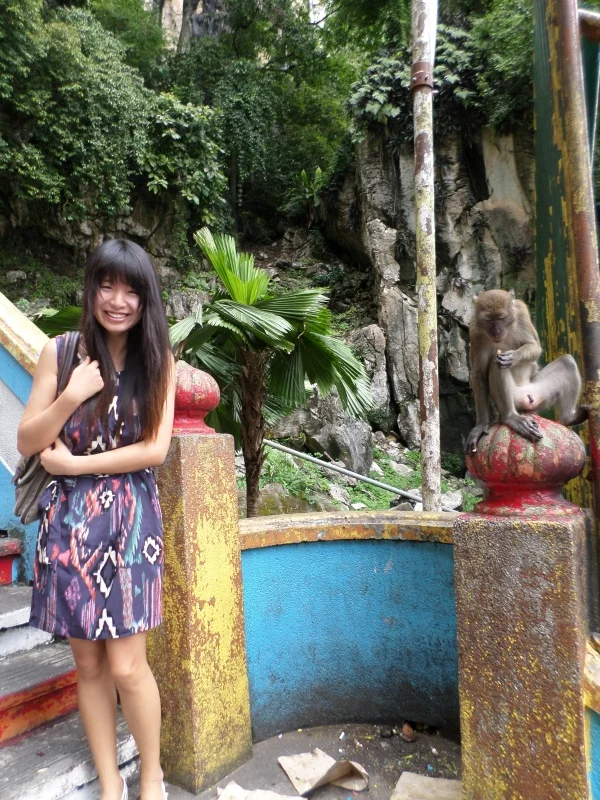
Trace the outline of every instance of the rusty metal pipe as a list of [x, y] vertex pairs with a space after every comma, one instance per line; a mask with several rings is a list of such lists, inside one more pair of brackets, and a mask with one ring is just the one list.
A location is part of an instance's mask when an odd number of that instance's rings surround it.
[[591, 41], [596, 42], [600, 42], [600, 14], [595, 12], [590, 11], [583, 9], [579, 9], [578, 14], [580, 34]]
[[412, 0], [412, 30], [413, 42], [411, 87], [413, 99], [417, 275], [419, 365], [420, 377], [420, 406], [423, 506], [425, 511], [437, 511], [441, 510], [440, 437], [436, 281], [434, 194], [433, 112], [433, 72], [437, 19], [437, 0]]
[[566, 199], [573, 231], [574, 250], [576, 263], [583, 350], [585, 397], [591, 408], [589, 421], [590, 448], [596, 517], [600, 512], [600, 278], [595, 218], [595, 211], [590, 162], [580, 41], [579, 17], [576, 0], [557, 0], [555, 29], [551, 34], [551, 58], [556, 58], [562, 79], [561, 94], [569, 146], [565, 149], [567, 185]]

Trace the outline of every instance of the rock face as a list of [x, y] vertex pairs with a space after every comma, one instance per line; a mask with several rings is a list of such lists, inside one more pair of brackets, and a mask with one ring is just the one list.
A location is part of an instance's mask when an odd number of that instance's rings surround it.
[[334, 460], [341, 460], [346, 468], [363, 475], [368, 475], [373, 459], [371, 428], [369, 423], [345, 415], [338, 396], [335, 390], [325, 397], [320, 397], [316, 388], [305, 409], [299, 409], [278, 422], [270, 432], [270, 436], [277, 438], [291, 438], [302, 437], [310, 450], [320, 453], [327, 453]]
[[[462, 439], [474, 422], [469, 390], [468, 333], [473, 294], [486, 289], [517, 285], [517, 294], [527, 300], [529, 289], [534, 285], [533, 222], [533, 157], [531, 136], [499, 135], [484, 129], [475, 142], [465, 143], [455, 136], [436, 143], [436, 241], [439, 326], [440, 402], [442, 447], [446, 450], [461, 450]], [[373, 133], [356, 147], [356, 172], [348, 176], [339, 194], [333, 215], [327, 222], [327, 234], [359, 263], [369, 263], [373, 271], [378, 320], [385, 341], [386, 371], [389, 376], [390, 401], [396, 410], [398, 427], [403, 440], [410, 446], [419, 445], [418, 368], [417, 330], [413, 153], [408, 147]]]
[[348, 343], [363, 362], [368, 376], [371, 381], [373, 400], [373, 408], [369, 414], [369, 420], [374, 427], [386, 432], [390, 431], [393, 420], [393, 415], [390, 404], [390, 393], [388, 380], [386, 356], [386, 339], [382, 330], [378, 325], [372, 324], [351, 333], [348, 337]]

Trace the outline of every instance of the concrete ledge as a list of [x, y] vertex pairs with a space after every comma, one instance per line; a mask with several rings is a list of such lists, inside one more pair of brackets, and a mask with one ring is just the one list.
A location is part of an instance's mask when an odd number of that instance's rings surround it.
[[311, 514], [280, 515], [240, 520], [240, 541], [242, 550], [305, 542], [365, 539], [420, 541], [453, 544], [453, 522], [461, 515], [455, 512], [434, 513], [390, 510], [386, 511], [319, 512]]
[[11, 303], [4, 295], [0, 292], [0, 343], [17, 361], [28, 372], [33, 375], [41, 351], [48, 340], [47, 336], [30, 320]]

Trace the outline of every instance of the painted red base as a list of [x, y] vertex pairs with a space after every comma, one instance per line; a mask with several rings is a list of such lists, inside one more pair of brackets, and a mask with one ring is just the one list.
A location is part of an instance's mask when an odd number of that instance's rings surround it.
[[15, 538], [0, 538], [0, 585], [10, 585], [13, 581], [13, 566], [15, 558], [22, 552], [22, 545], [20, 540]]
[[505, 425], [497, 424], [491, 427], [488, 434], [480, 439], [476, 454], [467, 454], [466, 461], [469, 471], [486, 485], [486, 494], [484, 500], [474, 507], [474, 513], [510, 516], [521, 513], [563, 516], [578, 513], [582, 510], [564, 498], [561, 493], [562, 486], [581, 472], [585, 463], [585, 448], [577, 434], [562, 424], [533, 415], [538, 423], [543, 438], [535, 443], [530, 442]]
[[219, 387], [215, 380], [208, 374], [192, 367], [183, 361], [178, 361], [176, 367], [176, 384], [175, 409], [173, 433], [196, 433], [201, 434], [214, 433], [215, 431], [204, 423], [204, 417], [218, 406], [220, 395]]
[[4, 742], [32, 729], [70, 713], [77, 708], [77, 673], [75, 669], [57, 677], [39, 684], [24, 691], [0, 697], [0, 743]]
[[13, 563], [15, 556], [5, 556], [0, 558], [0, 585], [8, 585], [12, 583]]

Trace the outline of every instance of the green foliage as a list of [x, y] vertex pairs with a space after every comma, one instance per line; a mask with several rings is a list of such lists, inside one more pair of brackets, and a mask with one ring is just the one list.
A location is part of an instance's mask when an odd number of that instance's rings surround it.
[[291, 1], [232, 0], [228, 5], [228, 23], [218, 36], [193, 39], [189, 53], [175, 60], [172, 70], [174, 91], [181, 100], [208, 104], [222, 113], [223, 136], [233, 212], [242, 219], [245, 212], [260, 214], [263, 218], [275, 215], [303, 169], [312, 175], [319, 166], [326, 170], [347, 127], [344, 98], [352, 82], [358, 75], [352, 56], [342, 49], [326, 50], [327, 36], [320, 26], [311, 25], [306, 8]]
[[247, 470], [247, 496], [249, 517], [256, 513], [260, 473], [264, 457], [263, 440], [265, 423], [305, 404], [308, 384], [316, 384], [323, 396], [335, 388], [343, 406], [350, 414], [361, 415], [371, 406], [370, 386], [363, 367], [345, 343], [333, 336], [325, 297], [319, 289], [300, 289], [276, 297], [270, 289], [270, 278], [267, 271], [255, 267], [253, 255], [238, 251], [233, 237], [218, 234], [213, 236], [206, 227], [194, 234], [196, 242], [214, 269], [221, 284], [208, 304], [171, 328], [171, 342], [191, 365], [202, 365], [217, 378], [222, 388], [222, 402], [210, 421], [218, 430], [232, 433], [241, 443]]
[[[128, 206], [134, 163], [140, 161], [146, 148], [146, 120], [149, 110], [149, 97], [138, 74], [122, 62], [123, 48], [88, 12], [77, 9], [60, 9], [43, 19], [41, 3], [32, 4], [30, 24], [18, 28], [22, 42], [15, 56], [15, 62], [4, 59], [0, 65], [0, 87], [11, 86], [0, 94], [0, 168], [4, 175], [0, 202], [5, 208], [12, 198], [34, 202], [41, 201], [60, 207], [63, 215], [68, 219], [100, 214], [114, 214]], [[0, 20], [0, 39], [11, 39], [11, 19], [1, 15]], [[33, 55], [28, 59], [23, 53], [28, 49]]]
[[147, 189], [156, 194], [167, 191], [201, 208], [200, 220], [205, 223], [214, 223], [223, 212], [222, 197], [225, 182], [220, 166], [221, 151], [217, 141], [220, 132], [218, 116], [213, 110], [206, 107], [181, 103], [174, 95], [162, 94], [155, 99], [150, 120], [149, 141], [143, 164], [147, 177]]
[[465, 465], [464, 455], [461, 453], [443, 453], [441, 456], [441, 467], [456, 477], [463, 477], [466, 468]]
[[146, 9], [143, 0], [90, 0], [89, 8], [105, 29], [114, 34], [124, 46], [126, 62], [140, 71], [148, 83], [154, 83], [161, 77], [166, 48], [162, 26], [158, 15]]
[[304, 169], [296, 179], [296, 185], [288, 192], [283, 209], [288, 215], [294, 218], [303, 218], [309, 228], [318, 220], [322, 205], [321, 194], [328, 180], [326, 173], [317, 167], [312, 180]]
[[[420, 454], [415, 451], [414, 454], [416, 463], [412, 465], [416, 472], [409, 476], [401, 476], [391, 467], [389, 457], [381, 451], [375, 449], [376, 461], [383, 471], [383, 475], [371, 476], [382, 482], [406, 491], [420, 491], [422, 480], [420, 465]], [[394, 496], [391, 492], [359, 481], [356, 485], [348, 488], [352, 503], [364, 503], [370, 510], [381, 510], [388, 509]], [[412, 456], [413, 452], [406, 454]]]
[[[238, 252], [233, 237], [218, 235], [212, 236], [206, 228], [196, 234], [195, 239], [217, 273], [224, 290], [218, 290], [204, 309], [175, 324], [171, 330], [171, 340], [191, 363], [203, 365], [218, 376], [225, 393], [239, 383], [241, 371], [249, 351], [268, 352], [267, 395], [277, 406], [280, 415], [304, 404], [306, 397], [305, 380], [317, 384], [322, 394], [327, 394], [335, 385], [343, 405], [350, 413], [361, 414], [370, 406], [370, 390], [362, 365], [343, 342], [332, 335], [330, 314], [326, 307], [326, 298], [319, 289], [302, 289], [277, 297], [272, 293], [268, 273], [256, 267], [252, 255]], [[233, 419], [241, 417], [241, 412], [234, 410]], [[237, 394], [232, 409], [239, 399]]]
[[327, 28], [334, 41], [341, 44], [351, 44], [354, 48], [368, 53], [371, 57], [390, 45], [397, 47], [409, 43], [411, 31], [411, 0], [327, 0], [325, 7], [330, 15], [327, 20]]
[[[0, 259], [0, 291], [12, 301], [25, 300], [24, 310], [26, 310], [30, 302], [43, 298], [48, 299], [51, 306], [62, 307], [74, 302], [77, 290], [81, 287], [81, 274], [69, 275], [60, 275], [30, 256], [25, 256], [19, 252], [2, 252]], [[8, 280], [5, 275], [11, 271], [19, 271], [25, 273], [25, 278], [15, 283]]]
[[[532, 0], [490, 0], [484, 3], [471, 3], [458, 0], [442, 9], [441, 21], [438, 25], [434, 75], [437, 92], [434, 107], [436, 137], [460, 130], [468, 135], [481, 125], [530, 124], [532, 115], [533, 47], [533, 23]], [[361, 79], [353, 85], [349, 100], [349, 106], [354, 119], [354, 139], [361, 139], [372, 125], [390, 125], [395, 133], [406, 139], [412, 139], [412, 114], [409, 88], [411, 57], [410, 49], [404, 41], [391, 38], [385, 42], [391, 54], [375, 57]], [[381, 2], [379, 13], [383, 13], [387, 3]]]
[[[146, 89], [139, 71], [128, 64], [126, 47], [88, 10], [66, 7], [44, 12], [43, 4], [29, 0], [24, 3], [10, 3], [0, 18], [0, 163], [4, 179], [0, 188], [0, 212], [9, 215], [16, 204], [31, 224], [47, 225], [52, 218], [61, 223], [89, 218], [104, 219], [129, 210], [134, 189], [166, 194], [175, 205], [179, 200], [198, 208], [194, 222], [213, 222], [223, 216], [224, 177], [221, 168], [219, 115], [211, 109], [182, 103], [171, 94], [156, 94]], [[115, 13], [135, 3], [98, 4], [98, 16], [110, 6]]]
[[[437, 93], [434, 105], [434, 123], [437, 137], [461, 130], [468, 133], [485, 122], [479, 100], [477, 83], [480, 57], [471, 34], [467, 30], [439, 23], [438, 30], [434, 76]], [[379, 57], [370, 65], [361, 79], [353, 85], [349, 105], [355, 121], [355, 139], [362, 138], [367, 130], [374, 125], [393, 125], [393, 132], [407, 140], [412, 140], [412, 104], [410, 92], [411, 55], [407, 47], [395, 57]]]
[[56, 336], [68, 331], [78, 330], [81, 317], [81, 307], [75, 306], [67, 306], [58, 310], [50, 308], [42, 310], [35, 320], [39, 328], [49, 336]]
[[533, 111], [533, 0], [491, 0], [486, 14], [474, 20], [473, 29], [474, 42], [481, 62], [477, 83], [482, 105], [490, 124], [498, 126], [531, 120]]
[[260, 489], [269, 483], [279, 483], [291, 494], [311, 502], [316, 492], [327, 492], [330, 482], [325, 475], [326, 471], [311, 463], [300, 459], [294, 459], [291, 455], [268, 448], [260, 480]]

